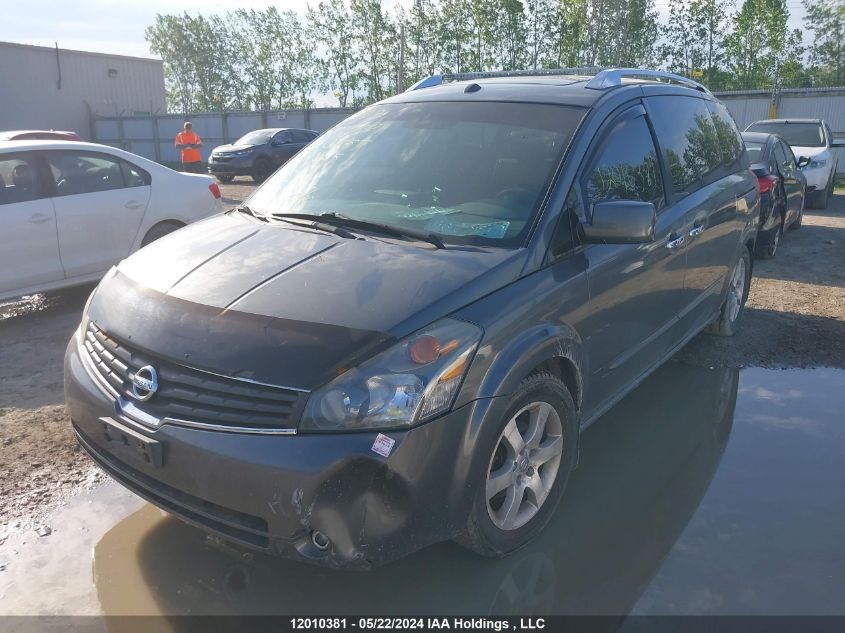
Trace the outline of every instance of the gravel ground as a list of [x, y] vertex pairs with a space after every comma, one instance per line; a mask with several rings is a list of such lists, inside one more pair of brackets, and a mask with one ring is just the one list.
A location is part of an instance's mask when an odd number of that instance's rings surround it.
[[[77, 326], [90, 286], [45, 297], [38, 296], [0, 305], [0, 546], [8, 532], [32, 528], [44, 530], [39, 523], [42, 516], [72, 495], [95, 485], [104, 477], [93, 467], [74, 441], [63, 408], [62, 363], [65, 346]], [[788, 232], [775, 260], [756, 262], [747, 309], [737, 336], [728, 340], [702, 333], [677, 355], [681, 362], [707, 366], [757, 366], [777, 368], [827, 366], [845, 368], [845, 195], [835, 195], [827, 211], [806, 211], [802, 229]], [[250, 181], [241, 179], [221, 187], [226, 205], [236, 205], [255, 187]]]

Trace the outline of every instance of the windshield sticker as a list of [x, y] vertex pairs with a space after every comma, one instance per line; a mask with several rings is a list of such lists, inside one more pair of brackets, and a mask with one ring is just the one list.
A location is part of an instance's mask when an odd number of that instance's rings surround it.
[[384, 457], [388, 457], [390, 454], [395, 443], [395, 440], [383, 434], [379, 433], [376, 438], [371, 448], [372, 451]]
[[504, 221], [489, 223], [467, 223], [455, 221], [449, 218], [440, 216], [432, 219], [425, 226], [426, 230], [444, 235], [461, 236], [479, 236], [494, 239], [503, 239], [508, 229], [510, 222]]

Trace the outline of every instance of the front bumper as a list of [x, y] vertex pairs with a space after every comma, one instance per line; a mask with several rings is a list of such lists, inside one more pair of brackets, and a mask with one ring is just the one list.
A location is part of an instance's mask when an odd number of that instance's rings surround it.
[[[74, 336], [65, 355], [65, 384], [67, 408], [79, 442], [93, 460], [109, 474], [138, 495], [194, 525], [251, 548], [329, 566], [369, 567], [379, 565], [438, 541], [452, 538], [464, 524], [472, 494], [466, 483], [471, 466], [464, 450], [469, 427], [489, 404], [483, 399], [411, 430], [384, 433], [396, 441], [387, 459], [372, 451], [377, 432], [335, 434], [263, 435], [196, 429], [165, 422], [153, 431], [124, 416], [115, 402], [87, 373]], [[131, 448], [133, 433], [158, 443], [158, 458], [150, 460]], [[311, 539], [315, 529], [328, 537], [330, 546], [320, 550]], [[111, 421], [128, 432], [129, 437], [116, 437]]]
[[253, 169], [254, 161], [254, 155], [227, 158], [223, 160], [212, 154], [208, 163], [208, 170], [210, 174], [227, 176], [250, 175]]
[[832, 169], [826, 165], [822, 168], [808, 169], [803, 169], [802, 172], [806, 179], [806, 191], [808, 192], [816, 190], [822, 191], [829, 186]]

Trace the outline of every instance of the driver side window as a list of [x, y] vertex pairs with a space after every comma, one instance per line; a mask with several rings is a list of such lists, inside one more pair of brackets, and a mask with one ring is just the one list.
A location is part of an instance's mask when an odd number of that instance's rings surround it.
[[663, 183], [656, 151], [650, 130], [644, 116], [636, 116], [632, 118], [624, 117], [613, 125], [604, 137], [584, 179], [584, 191], [587, 204], [587, 213], [591, 216], [593, 206], [598, 202], [612, 200], [632, 200], [654, 203], [659, 210], [664, 199]]

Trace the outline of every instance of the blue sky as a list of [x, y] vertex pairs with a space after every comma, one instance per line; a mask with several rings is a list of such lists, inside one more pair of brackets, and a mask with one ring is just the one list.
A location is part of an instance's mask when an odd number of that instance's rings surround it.
[[[28, 0], [21, 2], [5, 0], [3, 10], [3, 19], [0, 23], [0, 41], [52, 46], [56, 42], [63, 48], [148, 57], [152, 56], [144, 37], [145, 27], [153, 23], [156, 13], [190, 12], [221, 13], [238, 8], [261, 8], [271, 5], [304, 13], [309, 0], [145, 0], [141, 3], [137, 0], [74, 0], [62, 3], [52, 0]], [[787, 3], [792, 13], [791, 28], [801, 28], [804, 11], [800, 0], [788, 0]], [[399, 3], [409, 7], [413, 0], [383, 0], [383, 6], [390, 7]], [[656, 0], [657, 9], [662, 13], [667, 12], [668, 0]]]

